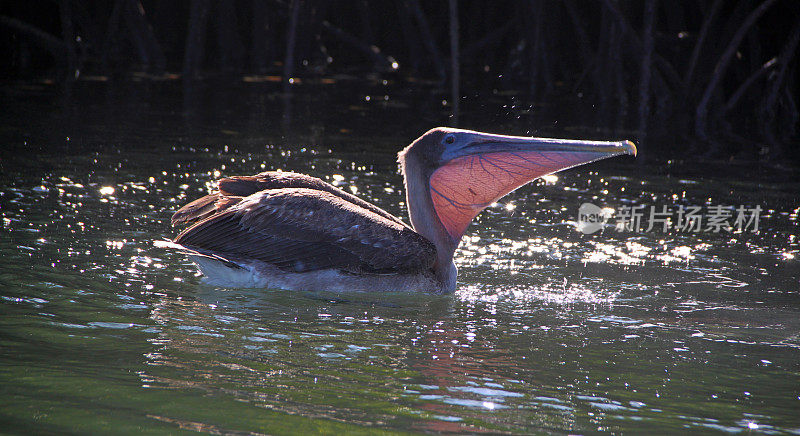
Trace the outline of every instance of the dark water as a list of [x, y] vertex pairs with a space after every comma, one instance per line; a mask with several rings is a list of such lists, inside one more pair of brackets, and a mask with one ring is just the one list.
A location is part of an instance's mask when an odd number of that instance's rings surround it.
[[[118, 87], [82, 82], [67, 97], [42, 85], [4, 88], [0, 201], [3, 223], [0, 235], [0, 431], [14, 433], [155, 433], [204, 432], [218, 434], [451, 432], [494, 433], [611, 433], [662, 432], [800, 434], [800, 194], [797, 173], [749, 165], [675, 160], [663, 165], [640, 165], [628, 157], [578, 169], [524, 187], [483, 213], [456, 254], [460, 285], [452, 296], [335, 294], [205, 287], [185, 257], [154, 247], [152, 241], [175, 236], [168, 217], [178, 206], [206, 192], [215, 177], [286, 168], [324, 178], [402, 215], [402, 187], [393, 153], [427, 128], [448, 122], [438, 95], [373, 84], [336, 94], [321, 83], [286, 100], [252, 81], [223, 92], [206, 83], [195, 90], [157, 81]], [[659, 228], [582, 234], [571, 224], [585, 201], [620, 211], [626, 206], [666, 207], [727, 205], [762, 208], [758, 230], [685, 232]], [[499, 98], [462, 115], [466, 127], [525, 134], [525, 126], [541, 120]]]

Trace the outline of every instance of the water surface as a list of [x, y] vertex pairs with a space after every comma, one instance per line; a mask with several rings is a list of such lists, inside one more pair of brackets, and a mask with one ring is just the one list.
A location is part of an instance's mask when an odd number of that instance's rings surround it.
[[[193, 265], [182, 256], [153, 246], [153, 241], [174, 236], [168, 217], [180, 205], [209, 191], [216, 177], [284, 168], [318, 176], [404, 217], [402, 184], [393, 154], [425, 129], [448, 121], [435, 97], [382, 89], [380, 83], [335, 98], [315, 92], [297, 94], [289, 104], [276, 94], [197, 92], [162, 83], [129, 89], [83, 84], [72, 95], [55, 98], [45, 85], [18, 97], [4, 90], [4, 105], [16, 109], [5, 116], [0, 197], [2, 216], [0, 286], [0, 423], [5, 431], [25, 433], [298, 433], [450, 432], [527, 433], [663, 432], [799, 434], [800, 426], [800, 248], [798, 222], [800, 184], [794, 172], [746, 165], [680, 160], [652, 166], [624, 158], [574, 170], [523, 187], [482, 214], [458, 249], [459, 285], [454, 295], [344, 294], [215, 288], [202, 285]], [[682, 205], [762, 207], [759, 231], [616, 231], [612, 226], [588, 236], [574, 228], [579, 205], [586, 202], [615, 209], [635, 205], [676, 208]], [[477, 110], [462, 117], [470, 127], [524, 134], [526, 120], [502, 112], [480, 123]], [[364, 100], [365, 95], [388, 95], [392, 98]]]

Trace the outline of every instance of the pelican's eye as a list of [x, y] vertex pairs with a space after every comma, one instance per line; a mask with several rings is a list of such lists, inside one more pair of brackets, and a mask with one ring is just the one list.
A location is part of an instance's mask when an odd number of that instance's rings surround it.
[[453, 144], [455, 141], [455, 136], [451, 134], [445, 136], [444, 141], [446, 144]]

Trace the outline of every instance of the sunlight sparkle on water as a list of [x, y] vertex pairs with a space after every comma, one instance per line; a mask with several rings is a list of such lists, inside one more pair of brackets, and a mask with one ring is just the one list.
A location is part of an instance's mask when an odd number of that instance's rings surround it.
[[690, 260], [695, 259], [695, 257], [692, 253], [692, 248], [688, 246], [679, 246], [671, 249], [668, 254], [661, 254], [655, 257], [665, 263], [674, 262], [687, 262]]
[[118, 250], [123, 248], [123, 247], [127, 241], [125, 240], [113, 241], [115, 240], [109, 240], [105, 241], [107, 247], [111, 249], [116, 249]]
[[586, 286], [580, 283], [550, 282], [538, 286], [521, 288], [511, 287], [489, 289], [477, 286], [462, 286], [456, 292], [455, 296], [463, 302], [471, 304], [480, 303], [493, 305], [504, 302], [512, 302], [516, 305], [526, 301], [531, 302], [541, 302], [559, 305], [567, 305], [577, 303], [604, 304], [612, 304], [619, 295], [619, 290], [599, 290], [595, 287]]
[[558, 176], [554, 174], [549, 174], [551, 175], [546, 175], [541, 177], [542, 180], [547, 184], [555, 184], [558, 180]]
[[632, 265], [643, 264], [646, 256], [651, 249], [635, 242], [626, 242], [625, 249], [612, 244], [593, 241], [589, 242], [595, 246], [595, 250], [584, 254], [583, 259], [584, 262], [598, 263], [616, 263], [626, 265]]
[[115, 191], [115, 188], [111, 186], [105, 186], [101, 188], [100, 189], [99, 191], [101, 195], [113, 195]]
[[334, 180], [331, 183], [335, 186], [340, 186], [344, 183], [345, 177], [342, 175], [338, 174], [334, 174], [330, 177]]

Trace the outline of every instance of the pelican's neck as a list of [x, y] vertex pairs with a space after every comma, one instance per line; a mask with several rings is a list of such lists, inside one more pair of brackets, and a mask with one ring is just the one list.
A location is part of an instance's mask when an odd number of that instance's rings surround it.
[[413, 153], [406, 153], [401, 156], [400, 161], [403, 173], [406, 193], [406, 202], [412, 227], [415, 231], [435, 244], [437, 255], [436, 264], [434, 268], [438, 279], [442, 282], [444, 292], [452, 292], [455, 288], [457, 271], [453, 261], [454, 252], [458, 245], [460, 240], [454, 240], [448, 233], [437, 216], [430, 194], [429, 176]]

